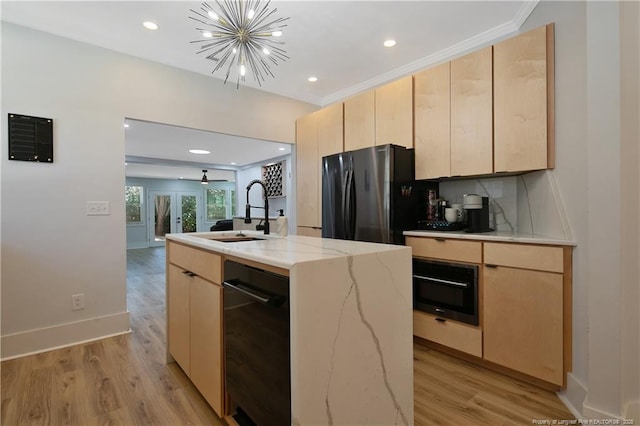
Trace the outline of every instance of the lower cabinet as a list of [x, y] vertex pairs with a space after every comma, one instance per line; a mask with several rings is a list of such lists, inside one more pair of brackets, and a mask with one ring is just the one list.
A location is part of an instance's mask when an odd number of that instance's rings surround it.
[[413, 312], [414, 335], [452, 348], [478, 357], [482, 357], [482, 332], [480, 328], [449, 320], [442, 319], [428, 313], [417, 311]]
[[[194, 273], [193, 270], [201, 270], [201, 266], [217, 265], [216, 272], [211, 278], [220, 281], [222, 258], [215, 254], [167, 242], [167, 251], [169, 258], [167, 278], [167, 299], [168, 351], [220, 418], [224, 416], [224, 390], [222, 318], [222, 297], [223, 289], [219, 283], [210, 281]], [[190, 269], [184, 268], [188, 262]]]
[[570, 321], [571, 275], [570, 248], [502, 243], [484, 243], [483, 294], [484, 320], [483, 324], [484, 340], [484, 359], [560, 386], [564, 385], [566, 372], [570, 370], [570, 361], [565, 361], [565, 355], [570, 353]]
[[476, 327], [414, 310], [414, 335], [490, 362], [487, 366], [498, 365], [562, 388], [566, 383], [566, 373], [571, 371], [571, 348], [572, 248], [567, 246], [549, 246], [529, 244], [466, 241], [417, 237], [406, 237], [406, 243], [412, 247], [414, 256], [480, 263], [479, 295], [480, 326]]
[[563, 283], [562, 274], [504, 267], [484, 267], [484, 359], [561, 386], [563, 382]]

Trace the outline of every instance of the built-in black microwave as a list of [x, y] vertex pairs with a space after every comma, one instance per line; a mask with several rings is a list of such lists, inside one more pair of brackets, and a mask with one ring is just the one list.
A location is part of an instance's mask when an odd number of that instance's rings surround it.
[[430, 313], [442, 318], [446, 318], [474, 325], [479, 325], [478, 300], [478, 266], [474, 265], [444, 262], [413, 258], [413, 309]]

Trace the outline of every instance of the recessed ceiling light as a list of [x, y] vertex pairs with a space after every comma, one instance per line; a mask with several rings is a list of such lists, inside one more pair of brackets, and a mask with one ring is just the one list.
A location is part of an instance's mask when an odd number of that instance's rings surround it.
[[158, 29], [158, 25], [155, 23], [150, 21], [146, 21], [142, 23], [144, 27], [150, 30], [156, 30]]
[[318, 78], [314, 76], [312, 76], [308, 78], [308, 81], [311, 82], [317, 82], [318, 80]]
[[124, 126], [125, 128], [129, 128], [131, 126], [129, 124], [125, 123]]
[[179, 178], [180, 180], [184, 179], [181, 175]]
[[281, 151], [285, 151], [285, 148], [283, 147], [279, 147], [278, 150]]
[[208, 154], [210, 154], [210, 151], [205, 150], [201, 149], [190, 149], [189, 152], [195, 154], [203, 155]]
[[229, 163], [232, 165], [236, 165], [238, 163], [234, 162]]
[[387, 40], [383, 43], [385, 47], [392, 47], [396, 45], [396, 41], [391, 39]]

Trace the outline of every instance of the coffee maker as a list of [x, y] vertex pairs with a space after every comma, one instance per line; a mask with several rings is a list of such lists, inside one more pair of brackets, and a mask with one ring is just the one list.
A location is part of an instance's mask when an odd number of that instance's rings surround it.
[[489, 227], [489, 199], [476, 194], [464, 194], [463, 199], [463, 207], [466, 211], [467, 223], [467, 227], [466, 232], [471, 233], [477, 233], [494, 231]]

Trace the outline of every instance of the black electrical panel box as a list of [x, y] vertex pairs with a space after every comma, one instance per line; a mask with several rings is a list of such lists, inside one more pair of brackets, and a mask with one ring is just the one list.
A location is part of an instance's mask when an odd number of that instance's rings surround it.
[[53, 163], [53, 119], [28, 116], [8, 113], [9, 150], [9, 160], [44, 162]]

